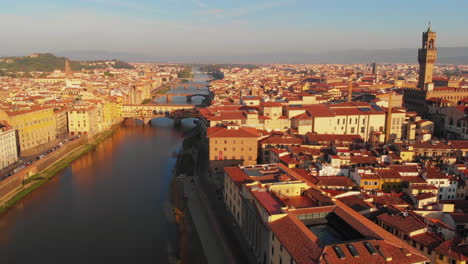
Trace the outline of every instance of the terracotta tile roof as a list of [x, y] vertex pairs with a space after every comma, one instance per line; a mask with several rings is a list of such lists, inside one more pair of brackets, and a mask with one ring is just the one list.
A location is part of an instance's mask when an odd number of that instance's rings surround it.
[[348, 206], [354, 210], [358, 212], [369, 209], [374, 207], [371, 203], [364, 201], [363, 197], [361, 197], [358, 195], [351, 195], [347, 196], [338, 198], [340, 201], [344, 203]]
[[[378, 263], [401, 264], [420, 263], [424, 262], [428, 259], [421, 255], [412, 253], [408, 249], [400, 247], [387, 241], [379, 240], [365, 240], [367, 241], [352, 242], [345, 244], [326, 246], [323, 251], [321, 263], [346, 264]], [[372, 245], [372, 247], [376, 249], [375, 255], [369, 252], [364, 243], [367, 242]], [[359, 256], [354, 256], [348, 248], [348, 245], [352, 245], [354, 249], [358, 252]], [[340, 258], [336, 253], [337, 247], [345, 255]]]
[[451, 145], [456, 149], [468, 149], [468, 141], [449, 141], [449, 145]]
[[255, 128], [247, 127], [240, 127], [237, 129], [228, 129], [224, 127], [209, 127], [207, 131], [207, 137], [210, 138], [258, 138], [258, 134], [256, 129]]
[[410, 183], [423, 184], [427, 183], [427, 181], [420, 176], [402, 176], [402, 182]]
[[436, 194], [430, 193], [419, 193], [421, 194], [414, 195], [415, 199], [419, 201], [433, 198], [437, 196]]
[[329, 142], [333, 141], [346, 142], [362, 142], [362, 137], [359, 135], [355, 135], [335, 134], [323, 134], [307, 133], [307, 136], [311, 143], [312, 142]]
[[418, 243], [423, 245], [427, 247], [432, 250], [433, 249], [440, 245], [440, 244], [445, 240], [440, 237], [432, 233], [428, 232], [424, 232], [424, 233], [413, 236], [410, 238]]
[[380, 169], [375, 169], [375, 173], [382, 179], [398, 179], [402, 178], [400, 174], [395, 170], [391, 168], [378, 168]]
[[459, 261], [468, 261], [468, 243], [463, 243], [463, 239], [452, 239], [444, 242], [439, 245], [435, 250], [440, 253], [451, 258], [453, 258]]
[[302, 140], [301, 138], [293, 137], [289, 137], [277, 136], [273, 135], [271, 136], [261, 140], [260, 143], [261, 144], [276, 144], [287, 145], [291, 144], [298, 145], [302, 144]]
[[399, 196], [387, 195], [383, 195], [379, 196], [374, 196], [373, 199], [373, 203], [377, 205], [378, 206], [395, 205], [404, 206], [408, 206], [409, 204]]
[[296, 216], [289, 214], [281, 218], [272, 222], [268, 223], [269, 227], [281, 243], [298, 264], [308, 264], [317, 263], [322, 251], [317, 238]]
[[409, 233], [424, 229], [427, 227], [425, 224], [414, 216], [410, 214], [407, 216], [402, 215], [404, 214], [398, 214], [390, 215], [386, 213], [380, 215], [378, 215], [377, 218], [384, 223], [389, 226], [395, 227], [404, 233], [409, 234]]
[[237, 184], [240, 189], [241, 184], [253, 182], [249, 176], [239, 167], [225, 167], [224, 170], [229, 177]]
[[388, 166], [392, 169], [399, 172], [400, 173], [418, 173], [418, 167], [415, 165], [390, 165], [392, 166]]
[[427, 179], [447, 179], [449, 178], [445, 173], [441, 172], [438, 168], [434, 167], [429, 167], [425, 169], [426, 174], [425, 174]]
[[281, 200], [276, 198], [272, 193], [272, 192], [268, 191], [265, 189], [253, 190], [251, 187], [250, 190], [251, 192], [255, 198], [270, 215], [277, 214], [281, 213], [281, 208], [285, 206], [285, 205]]
[[355, 164], [377, 164], [379, 163], [376, 158], [371, 156], [367, 157], [357, 156], [354, 156], [350, 157], [350, 163]]
[[449, 150], [453, 148], [449, 145], [442, 142], [440, 142], [432, 144], [432, 143], [427, 141], [421, 142], [422, 141], [418, 141], [413, 144], [413, 145], [415, 149], [438, 149]]
[[331, 177], [324, 176], [320, 176], [322, 177], [317, 177], [318, 181], [316, 184], [317, 186], [321, 187], [334, 186], [351, 187], [355, 186], [355, 185], [350, 178], [343, 176], [329, 176]]

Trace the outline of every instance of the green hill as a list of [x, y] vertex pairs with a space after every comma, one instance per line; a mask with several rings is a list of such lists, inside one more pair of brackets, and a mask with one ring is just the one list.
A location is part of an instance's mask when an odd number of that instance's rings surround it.
[[[51, 72], [58, 69], [60, 70], [64, 70], [66, 58], [64, 57], [58, 57], [52, 54], [47, 53], [43, 54], [34, 54], [30, 56], [22, 57], [8, 57], [0, 58], [0, 71], [16, 73], [19, 72], [30, 72], [34, 71], [47, 72]], [[72, 70], [77, 71], [84, 69], [105, 69], [111, 66], [112, 68], [119, 69], [133, 69], [134, 67], [127, 63], [119, 60], [110, 60], [108, 61], [101, 60], [97, 61], [70, 61], [70, 63]]]

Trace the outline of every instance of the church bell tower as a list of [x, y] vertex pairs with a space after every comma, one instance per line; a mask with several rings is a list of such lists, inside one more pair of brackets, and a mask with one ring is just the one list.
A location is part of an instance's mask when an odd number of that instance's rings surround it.
[[429, 26], [426, 32], [423, 32], [422, 39], [422, 47], [418, 51], [418, 59], [420, 66], [419, 77], [418, 88], [423, 89], [427, 89], [428, 85], [433, 83], [433, 74], [434, 64], [436, 60], [437, 56], [436, 39], [436, 32], [432, 32], [431, 24], [429, 21]]

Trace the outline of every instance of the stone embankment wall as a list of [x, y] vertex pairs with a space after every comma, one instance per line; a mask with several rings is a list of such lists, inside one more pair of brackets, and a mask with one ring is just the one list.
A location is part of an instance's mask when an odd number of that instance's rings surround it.
[[65, 156], [79, 147], [89, 143], [89, 142], [93, 140], [86, 137], [82, 137], [78, 139], [67, 143], [60, 148], [41, 159], [36, 161], [27, 167], [15, 174], [0, 182], [0, 199], [1, 199], [8, 194], [22, 186], [24, 180], [39, 172], [44, 170]]

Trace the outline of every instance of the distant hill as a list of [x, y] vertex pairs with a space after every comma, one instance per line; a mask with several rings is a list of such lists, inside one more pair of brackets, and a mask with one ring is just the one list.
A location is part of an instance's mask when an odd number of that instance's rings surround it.
[[[147, 54], [117, 52], [101, 51], [97, 50], [65, 51], [59, 53], [63, 56], [78, 59], [93, 59], [114, 58], [134, 62], [172, 62], [195, 63], [233, 63], [244, 64], [248, 63], [252, 64], [273, 63], [308, 63], [312, 64], [317, 63], [368, 63], [374, 60], [378, 63], [410, 63], [417, 64], [417, 48], [402, 48], [398, 49], [363, 49], [341, 50], [301, 51], [269, 53], [241, 54], [234, 55], [186, 56]], [[437, 63], [444, 64], [468, 64], [468, 47], [440, 47], [438, 55]]]
[[[64, 57], [59, 57], [49, 53], [45, 53], [43, 54], [33, 54], [29, 56], [21, 57], [6, 57], [0, 58], [0, 71], [7, 72], [30, 72], [34, 71], [47, 72], [51, 72], [58, 69], [60, 70], [64, 70], [66, 58]], [[109, 63], [114, 68], [118, 69], [125, 68], [130, 69], [134, 67], [125, 62], [118, 60], [96, 60], [92, 61], [70, 61], [70, 63], [72, 70], [77, 71], [83, 69], [104, 69], [109, 67]]]

